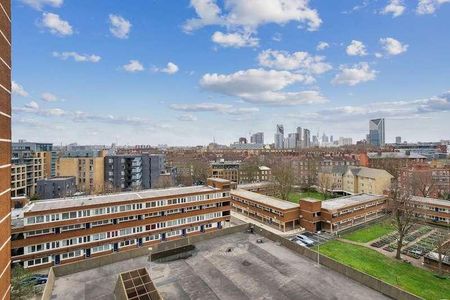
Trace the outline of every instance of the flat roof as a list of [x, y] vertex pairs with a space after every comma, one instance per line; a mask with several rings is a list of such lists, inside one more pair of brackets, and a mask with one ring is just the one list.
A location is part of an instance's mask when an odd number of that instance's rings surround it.
[[231, 194], [234, 195], [238, 196], [257, 202], [271, 206], [277, 208], [285, 210], [290, 209], [299, 208], [299, 204], [291, 203], [293, 202], [283, 200], [276, 198], [253, 192], [242, 189], [236, 189], [231, 191]]
[[372, 201], [386, 198], [386, 197], [382, 195], [364, 194], [356, 194], [358, 195], [354, 195], [337, 198], [324, 201], [322, 201], [322, 208], [329, 210], [336, 210], [356, 205], [361, 204]]
[[[51, 299], [77, 300], [82, 299], [113, 299], [115, 285], [120, 273], [139, 268], [146, 268], [161, 297], [165, 300], [193, 299], [200, 300], [239, 299], [314, 299], [383, 300], [388, 298], [380, 293], [324, 266], [318, 267], [315, 262], [257, 234], [240, 232], [216, 238], [204, 240], [195, 244], [196, 248], [191, 257], [162, 263], [150, 262], [147, 255], [56, 278], [52, 292]], [[262, 239], [264, 243], [258, 244], [257, 239]]]
[[263, 182], [259, 182], [244, 184], [239, 184], [237, 187], [241, 189], [248, 189], [264, 187], [275, 185], [272, 182], [268, 181], [261, 181]]
[[217, 191], [220, 189], [207, 186], [191, 186], [189, 187], [180, 187], [161, 189], [152, 189], [135, 192], [130, 192], [93, 196], [89, 195], [87, 196], [71, 197], [54, 199], [33, 201], [23, 209], [26, 212], [31, 212], [76, 207], [112, 203], [143, 199], [164, 197], [179, 196], [187, 194]]
[[428, 204], [437, 205], [443, 206], [450, 207], [450, 201], [446, 200], [438, 199], [434, 198], [430, 198], [417, 196], [413, 196], [412, 199], [414, 201], [420, 202]]

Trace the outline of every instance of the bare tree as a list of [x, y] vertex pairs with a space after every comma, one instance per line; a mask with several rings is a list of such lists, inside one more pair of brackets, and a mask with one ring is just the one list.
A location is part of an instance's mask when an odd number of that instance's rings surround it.
[[275, 192], [280, 198], [284, 200], [288, 200], [289, 195], [292, 191], [295, 183], [295, 177], [293, 169], [291, 163], [288, 161], [280, 161], [279, 163], [273, 166], [272, 171], [272, 180], [275, 186]]
[[330, 190], [334, 188], [331, 176], [333, 176], [331, 174], [324, 172], [319, 172], [317, 177], [318, 185], [320, 189], [320, 190], [324, 196], [325, 199], [327, 199], [329, 194], [330, 194]]
[[173, 182], [171, 176], [164, 175], [166, 176], [160, 176], [155, 184], [155, 188], [168, 188], [173, 186]]
[[426, 197], [430, 196], [433, 193], [435, 185], [434, 184], [434, 179], [433, 181], [431, 170], [426, 170], [428, 171], [420, 171], [414, 172], [412, 178], [410, 179], [411, 181], [410, 185], [412, 188], [414, 196], [415, 195]]
[[450, 234], [448, 233], [443, 233], [439, 234], [434, 244], [435, 248], [436, 246], [435, 252], [437, 253], [438, 265], [438, 274], [439, 276], [443, 276], [444, 274], [442, 266], [444, 259], [446, 256], [450, 256]]
[[259, 178], [259, 173], [260, 171], [258, 161], [253, 159], [249, 159], [245, 161], [240, 165], [240, 173], [241, 183], [251, 183], [257, 181]]
[[412, 200], [410, 192], [408, 188], [399, 188], [397, 183], [394, 183], [391, 188], [390, 195], [388, 201], [388, 209], [390, 212], [392, 220], [392, 223], [397, 232], [398, 236], [396, 254], [396, 259], [401, 259], [401, 251], [403, 246], [403, 242], [405, 237], [411, 230], [416, 221], [416, 217], [417, 209], [415, 205]]

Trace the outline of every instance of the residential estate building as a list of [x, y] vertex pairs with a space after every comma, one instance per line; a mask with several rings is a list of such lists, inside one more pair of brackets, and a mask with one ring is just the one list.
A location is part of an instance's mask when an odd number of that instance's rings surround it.
[[35, 195], [37, 190], [37, 181], [45, 178], [46, 158], [48, 158], [45, 151], [37, 151], [25, 149], [21, 150], [12, 150], [11, 167], [11, 196], [13, 197], [26, 196], [31, 197]]
[[10, 266], [10, 231], [11, 209], [11, 118], [11, 18], [11, 0], [0, 0], [0, 96], [0, 299], [9, 299], [11, 290], [10, 279], [11, 275]]
[[75, 177], [71, 176], [65, 177], [57, 177], [49, 178], [38, 180], [37, 185], [37, 195], [39, 200], [48, 199], [62, 198], [69, 197], [75, 195], [76, 191], [76, 182]]
[[33, 201], [21, 209], [15, 210], [11, 229], [12, 249], [12, 261], [22, 264], [26, 269], [38, 269], [80, 260], [149, 245], [163, 241], [201, 233], [222, 228], [230, 218], [230, 182], [222, 179], [207, 179], [207, 185], [164, 189], [156, 189], [98, 196], [87, 196], [69, 199], [60, 199]]
[[393, 176], [386, 171], [386, 170], [362, 167], [349, 167], [343, 175], [342, 184], [342, 188], [345, 193], [352, 194], [370, 194], [381, 195], [390, 189]]
[[232, 207], [234, 211], [274, 227], [282, 231], [291, 230], [299, 227], [299, 205], [291, 202], [282, 200], [261, 194], [241, 189], [233, 189], [231, 192]]
[[311, 232], [322, 231], [326, 231], [332, 233], [337, 232], [375, 219], [385, 215], [387, 200], [386, 196], [378, 195], [359, 194], [332, 199], [324, 201], [320, 201], [308, 198], [300, 200], [300, 226]]
[[208, 171], [208, 176], [214, 178], [220, 178], [228, 180], [235, 182], [239, 184], [257, 182], [263, 181], [267, 181], [271, 180], [272, 173], [270, 168], [265, 166], [258, 166], [253, 170], [248, 170], [242, 167], [246, 162], [236, 161], [230, 161], [221, 160], [214, 162], [210, 163], [210, 167]]
[[433, 167], [428, 164], [416, 164], [402, 169], [400, 172], [399, 181], [400, 186], [408, 188], [411, 194], [419, 196], [438, 198], [446, 199], [450, 200], [450, 165], [439, 167], [441, 168]]

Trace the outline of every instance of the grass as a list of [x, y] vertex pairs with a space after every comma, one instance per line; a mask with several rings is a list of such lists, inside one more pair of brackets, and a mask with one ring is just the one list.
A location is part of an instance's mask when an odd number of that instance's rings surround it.
[[325, 195], [322, 193], [314, 191], [309, 191], [307, 192], [291, 192], [289, 195], [288, 200], [295, 203], [299, 203], [299, 200], [303, 198], [311, 198], [316, 199], [321, 201], [325, 200]]
[[434, 273], [396, 260], [363, 246], [359, 246], [339, 241], [331, 241], [320, 246], [320, 253], [332, 258], [344, 264], [371, 275], [386, 282], [426, 299], [444, 299], [449, 297], [450, 293], [450, 279], [440, 279], [435, 277]]
[[372, 225], [362, 228], [350, 233], [344, 234], [342, 238], [356, 242], [365, 243], [369, 242], [389, 233], [393, 231], [394, 227], [387, 221], [383, 221], [385, 222], [376, 223]]

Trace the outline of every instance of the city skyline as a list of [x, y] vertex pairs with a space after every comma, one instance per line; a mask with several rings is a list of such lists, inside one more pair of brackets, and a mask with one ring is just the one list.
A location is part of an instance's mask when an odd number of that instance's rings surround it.
[[84, 144], [150, 144], [189, 145], [207, 144], [215, 138], [218, 143], [228, 144], [254, 128], [272, 137], [274, 126], [282, 121], [287, 128], [302, 124], [313, 132], [331, 127], [335, 136], [350, 136], [355, 140], [366, 138], [368, 118], [385, 118], [390, 128], [386, 135], [386, 142], [393, 142], [397, 135], [410, 142], [448, 139], [450, 100], [447, 65], [450, 40], [443, 38], [450, 23], [450, 5], [443, 3], [425, 11], [423, 1], [413, 1], [399, 5], [403, 9], [393, 12], [388, 1], [356, 1], [337, 2], [288, 0], [293, 6], [292, 14], [287, 14], [280, 5], [281, 0], [266, 0], [280, 10], [268, 11], [248, 11], [241, 1], [225, 0], [226, 5], [215, 1], [185, 1], [176, 6], [166, 2], [136, 1], [133, 7], [104, 1], [88, 2], [48, 1], [13, 1], [15, 33], [13, 39], [13, 138], [67, 144], [73, 142]]

